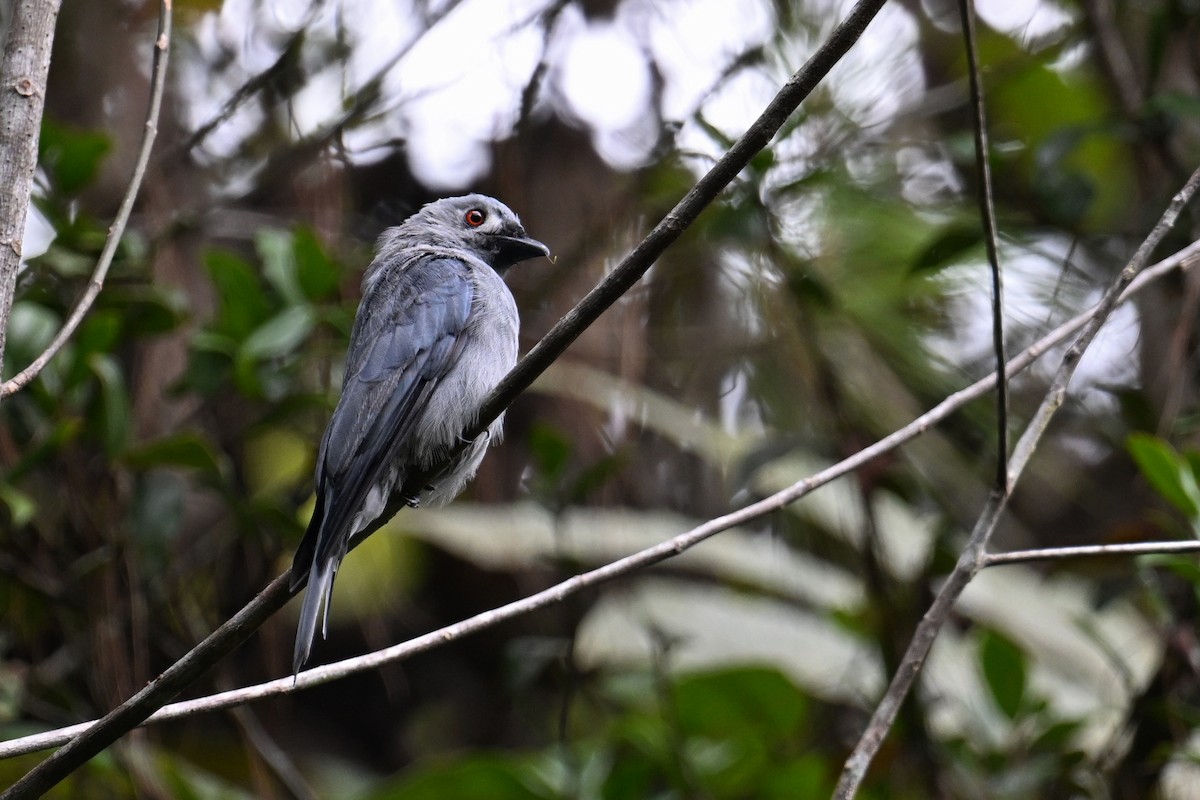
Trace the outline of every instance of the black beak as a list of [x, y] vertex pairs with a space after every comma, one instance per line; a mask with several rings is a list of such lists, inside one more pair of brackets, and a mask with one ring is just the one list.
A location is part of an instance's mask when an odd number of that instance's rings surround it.
[[513, 236], [497, 235], [492, 238], [496, 246], [497, 264], [512, 265], [532, 258], [549, 256], [549, 248], [544, 244], [526, 236]]

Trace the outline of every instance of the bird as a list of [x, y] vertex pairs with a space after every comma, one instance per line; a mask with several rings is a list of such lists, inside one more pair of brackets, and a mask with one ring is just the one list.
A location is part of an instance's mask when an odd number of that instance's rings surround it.
[[334, 579], [351, 543], [385, 512], [393, 493], [404, 491], [406, 505], [438, 506], [451, 501], [474, 475], [489, 444], [501, 437], [503, 413], [429, 482], [415, 490], [407, 484], [437, 468], [463, 441], [465, 431], [475, 422], [482, 402], [517, 361], [519, 319], [516, 303], [502, 276], [515, 264], [550, 253], [546, 245], [528, 236], [517, 215], [500, 201], [479, 193], [429, 202], [399, 225], [385, 229], [376, 242], [376, 253], [362, 280], [362, 295], [349, 342], [341, 394], [321, 440], [315, 471], [315, 504], [312, 518], [294, 557], [290, 578], [293, 592], [308, 584], [298, 623], [293, 660], [293, 675], [297, 675], [311, 654], [318, 622], [325, 638]]

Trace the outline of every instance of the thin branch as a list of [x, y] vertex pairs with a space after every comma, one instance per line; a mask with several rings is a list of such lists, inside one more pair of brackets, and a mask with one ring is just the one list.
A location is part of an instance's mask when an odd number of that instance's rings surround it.
[[[861, 35], [887, 0], [861, 0], [798, 72], [783, 87], [751, 127], [635, 249], [584, 298], [518, 363], [486, 400], [474, 429], [463, 436], [467, 441], [476, 437], [607, 308], [629, 289], [770, 140], [789, 117]], [[61, 748], [0, 795], [0, 800], [39, 797], [166, 703], [241, 642], [292, 596], [289, 571], [277, 578], [235, 616], [131, 698]], [[390, 506], [370, 530], [380, 527], [395, 511]], [[647, 563], [667, 557], [665, 553]]]
[[1175, 554], [1200, 552], [1200, 540], [1188, 540], [1184, 541], [1170, 541], [1091, 545], [1025, 550], [984, 554], [979, 565], [983, 568], [1041, 561], [1062, 560], [1085, 557], [1114, 556], [1128, 557], [1142, 555]]
[[0, 398], [7, 397], [28, 385], [61, 349], [75, 332], [101, 291], [108, 271], [128, 222], [145, 174], [156, 135], [165, 86], [165, 78], [169, 52], [172, 17], [172, 0], [161, 0], [159, 22], [154, 43], [151, 90], [142, 140], [132, 175], [88, 285], [62, 328], [44, 351], [26, 368], [0, 386]]
[[[973, 0], [958, 0], [968, 65], [971, 104], [974, 112], [973, 121], [979, 206], [992, 282], [993, 346], [997, 371], [1002, 371], [1007, 360], [1005, 350], [1003, 288], [1002, 273], [999, 260], [998, 236], [994, 205], [986, 113], [977, 51], [974, 7]], [[1008, 415], [1009, 402], [1007, 380], [1000, 380], [997, 386], [996, 400], [997, 410], [997, 468], [995, 482], [998, 491], [1007, 493]]]
[[[496, 610], [485, 612], [393, 647], [301, 672], [295, 679], [285, 678], [165, 706], [145, 721], [159, 722], [222, 709], [336, 680], [351, 674], [404, 658], [562, 599], [582, 590], [678, 554], [716, 533], [773, 512], [926, 432], [956, 411], [993, 390], [997, 381], [994, 373], [951, 395], [924, 415], [858, 453], [756, 503], [678, 535], [658, 545], [569, 580]], [[1006, 367], [1010, 378], [1083, 327], [1100, 306], [1096, 306], [1064, 323], [1013, 358]], [[87, 722], [0, 743], [0, 760], [64, 744], [95, 723]], [[1189, 269], [1200, 261], [1200, 239], [1143, 272], [1120, 297], [1122, 303], [1148, 285], [1178, 269]], [[1008, 553], [988, 556], [999, 564]]]
[[[187, 139], [170, 152], [172, 156], [177, 152], [188, 152], [196, 148], [215, 130], [229, 120], [238, 109], [248, 100], [279, 79], [299, 61], [299, 52], [303, 45], [305, 38], [303, 34], [308, 22], [306, 21], [297, 31], [290, 36], [274, 62], [264, 70], [255, 74], [242, 83], [225, 102], [221, 109], [211, 118], [194, 131]], [[312, 6], [309, 11], [311, 21]]]
[[[297, 33], [290, 37], [274, 63], [265, 70], [250, 77], [230, 96], [217, 114], [201, 126], [173, 152], [187, 152], [198, 146], [215, 130], [229, 120], [240, 107], [285, 74], [300, 57], [300, 51], [306, 41], [303, 33], [309, 22], [303, 22]], [[378, 98], [380, 86], [387, 75], [430, 31], [458, 7], [462, 0], [453, 0], [425, 19], [425, 28], [402, 45], [364, 82], [352, 97], [332, 129], [337, 132], [350, 120], [356, 119]], [[309, 20], [317, 12], [315, 1], [309, 9]]]
[[17, 0], [6, 4], [9, 16], [7, 34], [0, 63], [0, 360], [4, 354], [8, 324], [23, 250], [24, 235], [37, 161], [39, 139], [55, 25], [61, 0]]
[[[856, 794], [870, 764], [895, 720], [900, 707], [920, 672], [931, 647], [959, 595], [982, 566], [988, 542], [1008, 499], [1007, 493], [993, 490], [958, 561], [918, 625], [902, 662], [857, 744], [847, 760], [834, 794], [835, 800], [851, 800]], [[1009, 462], [1008, 486], [1015, 485], [1054, 415], [1064, 402], [1067, 388], [1084, 353], [1125, 292], [1145, 266], [1152, 252], [1171, 229], [1182, 210], [1200, 185], [1200, 172], [1198, 168], [1171, 202], [1161, 218], [1082, 325], [1076, 338], [1065, 354], [1048, 391], [1018, 443]]]

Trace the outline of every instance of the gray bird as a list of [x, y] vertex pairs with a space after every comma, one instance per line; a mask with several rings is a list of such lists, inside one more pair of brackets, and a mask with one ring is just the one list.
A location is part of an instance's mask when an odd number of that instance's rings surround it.
[[[399, 226], [387, 229], [378, 239], [376, 256], [364, 276], [363, 291], [348, 350], [342, 394], [323, 437], [316, 466], [316, 508], [292, 565], [292, 589], [309, 584], [301, 611], [294, 651], [294, 672], [298, 672], [309, 657], [319, 616], [324, 637], [335, 575], [353, 540], [385, 511], [390, 495], [405, 486], [406, 480], [437, 466], [476, 418], [481, 402], [516, 363], [519, 319], [514, 299], [500, 276], [513, 264], [549, 253], [545, 245], [528, 237], [515, 212], [491, 197], [473, 194], [429, 203]], [[430, 484], [402, 499], [409, 504], [442, 505], [455, 497], [476, 471], [489, 442], [500, 439], [503, 414]]]

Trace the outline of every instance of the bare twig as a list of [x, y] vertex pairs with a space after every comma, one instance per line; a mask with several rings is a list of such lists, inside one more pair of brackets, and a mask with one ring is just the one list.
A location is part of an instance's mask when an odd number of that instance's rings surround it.
[[39, 138], [54, 31], [61, 0], [18, 0], [10, 3], [8, 32], [0, 62], [0, 155], [0, 240], [0, 360], [4, 353], [8, 325], [23, 248], [24, 233], [37, 159]]
[[[771, 139], [789, 117], [861, 35], [887, 0], [860, 0], [800, 70], [792, 76], [749, 129], [654, 229], [517, 364], [485, 402], [474, 430], [464, 434], [465, 441], [477, 437], [517, 395], [530, 385], [592, 322], [628, 290]], [[0, 800], [38, 797], [165, 704], [243, 640], [291, 597], [290, 572], [278, 577], [242, 610], [138, 693], [68, 743], [0, 795]], [[369, 532], [391, 517], [397, 508], [392, 505]], [[644, 562], [653, 563], [677, 551], [669, 550]], [[403, 491], [394, 493], [398, 498], [408, 496]]]
[[[300, 50], [306, 41], [303, 33], [306, 23], [290, 37], [274, 63], [265, 70], [250, 77], [232, 94], [215, 116], [201, 126], [179, 146], [178, 151], [187, 152], [198, 146], [215, 130], [229, 120], [242, 105], [282, 76], [300, 57]], [[379, 88], [389, 72], [399, 63], [426, 34], [458, 7], [462, 0], [452, 0], [436, 12], [426, 16], [424, 28], [398, 48], [359, 88], [346, 104], [347, 108], [332, 126], [332, 131], [338, 131], [350, 120], [358, 119], [369, 106], [378, 99]], [[314, 2], [309, 11], [310, 17], [317, 10]]]
[[[165, 706], [146, 720], [159, 722], [222, 709], [318, 685], [395, 660], [400, 660], [502, 621], [558, 601], [574, 593], [680, 553], [716, 533], [774, 511], [915, 438], [950, 416], [953, 412], [994, 390], [997, 378], [994, 373], [955, 393], [925, 414], [866, 449], [759, 502], [719, 518], [607, 566], [583, 574], [497, 610], [489, 611], [393, 647], [309, 670], [299, 674], [296, 679], [286, 678]], [[1098, 306], [1069, 320], [1014, 357], [1007, 366], [1007, 376], [1014, 376], [1085, 325]], [[94, 723], [87, 722], [0, 743], [0, 760], [64, 744]], [[1200, 240], [1144, 271], [1121, 295], [1121, 302], [1176, 269], [1189, 269], [1200, 260]], [[1000, 565], [1009, 554], [986, 556], [983, 566]], [[1165, 543], [1164, 553], [1178, 545], [1195, 543]]]
[[[849, 800], [854, 797], [873, 758], [894, 721], [900, 707], [920, 672], [931, 647], [959, 595], [982, 566], [987, 544], [1008, 499], [1008, 494], [993, 490], [956, 565], [918, 625], [902, 662], [857, 744], [847, 760], [834, 794], [836, 800]], [[1067, 387], [1082, 356], [1117, 303], [1145, 265], [1151, 253], [1173, 226], [1179, 214], [1200, 185], [1200, 172], [1198, 168], [1171, 202], [1161, 218], [1082, 325], [1076, 338], [1067, 351], [1048, 391], [1014, 450], [1009, 466], [1008, 485], [1015, 485], [1051, 420], [1064, 401]]]
[[145, 174], [156, 135], [164, 90], [169, 51], [172, 16], [172, 0], [161, 0], [159, 22], [154, 43], [151, 90], [142, 140], [132, 175], [88, 285], [62, 328], [47, 347], [30, 365], [0, 386], [0, 398], [7, 397], [29, 384], [61, 349], [74, 333], [90, 309], [103, 287], [106, 276], [128, 222]]
[[1143, 555], [1175, 554], [1200, 552], [1200, 540], [1187, 540], [1183, 541], [1169, 541], [1092, 545], [1037, 549], [985, 554], [980, 561], [983, 568], [1041, 561], [1062, 560], [1086, 557], [1115, 556], [1125, 557]]
[[[1002, 272], [999, 260], [998, 234], [994, 207], [986, 110], [977, 53], [974, 7], [973, 0], [958, 0], [968, 65], [970, 97], [974, 113], [973, 121], [979, 206], [992, 282], [993, 346], [997, 372], [1002, 371], [1006, 363]], [[1007, 465], [1008, 441], [1008, 389], [1006, 380], [1000, 380], [997, 385], [996, 399], [997, 413], [997, 466], [995, 484], [998, 491], [1007, 493], [1008, 470]]]

